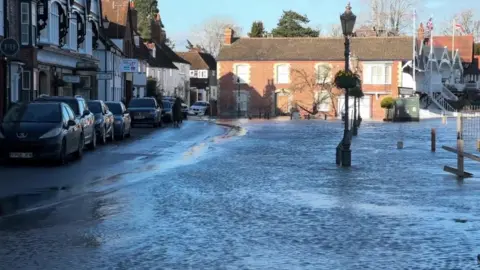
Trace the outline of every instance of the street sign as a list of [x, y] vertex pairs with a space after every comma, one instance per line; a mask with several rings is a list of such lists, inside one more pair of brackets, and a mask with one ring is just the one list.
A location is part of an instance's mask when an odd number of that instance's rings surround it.
[[414, 95], [415, 91], [414, 92], [413, 88], [402, 87], [398, 87], [399, 93], [401, 95]]
[[138, 59], [122, 59], [121, 61], [120, 68], [119, 66], [120, 72], [126, 73], [125, 72], [129, 73], [132, 72], [137, 72], [138, 70], [139, 62], [138, 64]]
[[62, 80], [68, 83], [80, 83], [80, 76], [74, 75], [64, 75], [62, 79], [64, 79]]
[[97, 80], [112, 80], [113, 78], [113, 74], [110, 72], [103, 72], [101, 73], [97, 73]]
[[12, 38], [5, 38], [7, 39], [3, 39], [0, 43], [0, 52], [1, 52], [6, 56], [13, 56], [19, 52], [20, 46], [17, 40], [16, 40]]

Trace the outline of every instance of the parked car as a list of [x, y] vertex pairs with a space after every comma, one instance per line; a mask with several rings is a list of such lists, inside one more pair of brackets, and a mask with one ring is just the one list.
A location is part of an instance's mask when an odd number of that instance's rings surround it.
[[146, 98], [135, 98], [131, 100], [128, 106], [128, 109], [132, 118], [132, 127], [138, 124], [146, 124], [151, 125], [154, 127], [158, 127], [162, 126], [162, 109], [161, 107], [154, 98], [144, 97]]
[[187, 119], [188, 117], [188, 113], [189, 109], [187, 104], [183, 103], [180, 105], [182, 105], [182, 109], [183, 119]]
[[114, 140], [115, 135], [114, 134], [114, 117], [113, 115], [103, 101], [99, 100], [91, 100], [87, 102], [88, 107], [95, 117], [95, 129], [97, 138], [100, 138], [100, 142], [103, 144], [107, 144], [107, 138]]
[[162, 121], [165, 122], [169, 123], [173, 122], [173, 113], [172, 108], [173, 110], [173, 103], [168, 101], [163, 100], [165, 101], [161, 102], [163, 103], [162, 116]]
[[209, 113], [210, 105], [208, 102], [201, 101], [197, 101], [190, 107], [189, 114], [194, 115], [204, 115]]
[[65, 164], [69, 154], [75, 154], [77, 158], [82, 158], [85, 139], [83, 130], [79, 121], [72, 110], [67, 104], [58, 102], [45, 102], [42, 103], [17, 104], [10, 109], [5, 116], [0, 126], [0, 155], [5, 158], [14, 159], [50, 159], [55, 160], [60, 164]]
[[120, 139], [124, 139], [126, 137], [130, 137], [131, 133], [131, 118], [129, 112], [126, 108], [124, 104], [121, 102], [105, 102], [105, 103], [109, 109], [113, 114], [114, 118], [114, 126], [115, 136]]
[[33, 102], [63, 102], [70, 106], [74, 113], [76, 118], [81, 124], [86, 144], [88, 148], [92, 150], [96, 148], [97, 139], [95, 129], [95, 118], [93, 114], [89, 111], [88, 106], [84, 98], [80, 96], [71, 97], [67, 96], [54, 96], [42, 95]]

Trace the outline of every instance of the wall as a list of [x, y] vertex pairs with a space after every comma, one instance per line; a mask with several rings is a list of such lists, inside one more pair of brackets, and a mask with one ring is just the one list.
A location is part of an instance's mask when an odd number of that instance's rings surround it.
[[[319, 61], [317, 62], [293, 61], [289, 62], [265, 61], [249, 62], [234, 61], [219, 61], [217, 64], [217, 75], [219, 87], [219, 113], [227, 115], [236, 109], [236, 100], [237, 86], [234, 82], [233, 69], [234, 64], [239, 64], [244, 63], [250, 65], [250, 83], [240, 85], [240, 89], [249, 93], [248, 109], [252, 114], [257, 114], [259, 110], [266, 111], [274, 113], [275, 109], [274, 99], [275, 91], [291, 88], [293, 82], [295, 78], [290, 77], [290, 83], [284, 84], [279, 84], [275, 83], [275, 70], [274, 65], [283, 63], [290, 64], [290, 69], [303, 70], [313, 77], [316, 64], [327, 63], [332, 66], [332, 78], [337, 71], [344, 68], [344, 61], [326, 62]], [[363, 85], [364, 92], [371, 95], [372, 117], [379, 120], [383, 119], [383, 109], [380, 108], [380, 103], [382, 98], [389, 95], [398, 96], [398, 83], [400, 74], [398, 70], [401, 65], [401, 61], [396, 61], [392, 63], [391, 85]], [[293, 93], [293, 100], [308, 109], [312, 109], [313, 98], [311, 90]], [[337, 107], [336, 100], [334, 106], [332, 106], [332, 110]], [[337, 94], [342, 93], [337, 90]]]

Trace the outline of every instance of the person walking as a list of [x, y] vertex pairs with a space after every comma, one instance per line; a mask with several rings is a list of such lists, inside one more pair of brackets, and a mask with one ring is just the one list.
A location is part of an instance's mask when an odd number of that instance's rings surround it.
[[174, 102], [172, 110], [173, 116], [174, 127], [179, 127], [180, 122], [181, 124], [182, 116], [182, 112], [181, 99], [178, 97], [176, 97]]

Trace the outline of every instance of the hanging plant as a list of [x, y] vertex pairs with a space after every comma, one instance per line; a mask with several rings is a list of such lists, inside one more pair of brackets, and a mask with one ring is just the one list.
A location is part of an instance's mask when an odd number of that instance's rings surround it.
[[365, 95], [364, 94], [360, 86], [356, 85], [358, 86], [352, 87], [354, 88], [349, 89], [349, 96], [351, 96], [357, 98], [361, 98]]
[[340, 89], [344, 89], [348, 88], [348, 89], [356, 87], [359, 81], [359, 76], [356, 74], [349, 71], [340, 70], [335, 74], [334, 81], [335, 86]]

